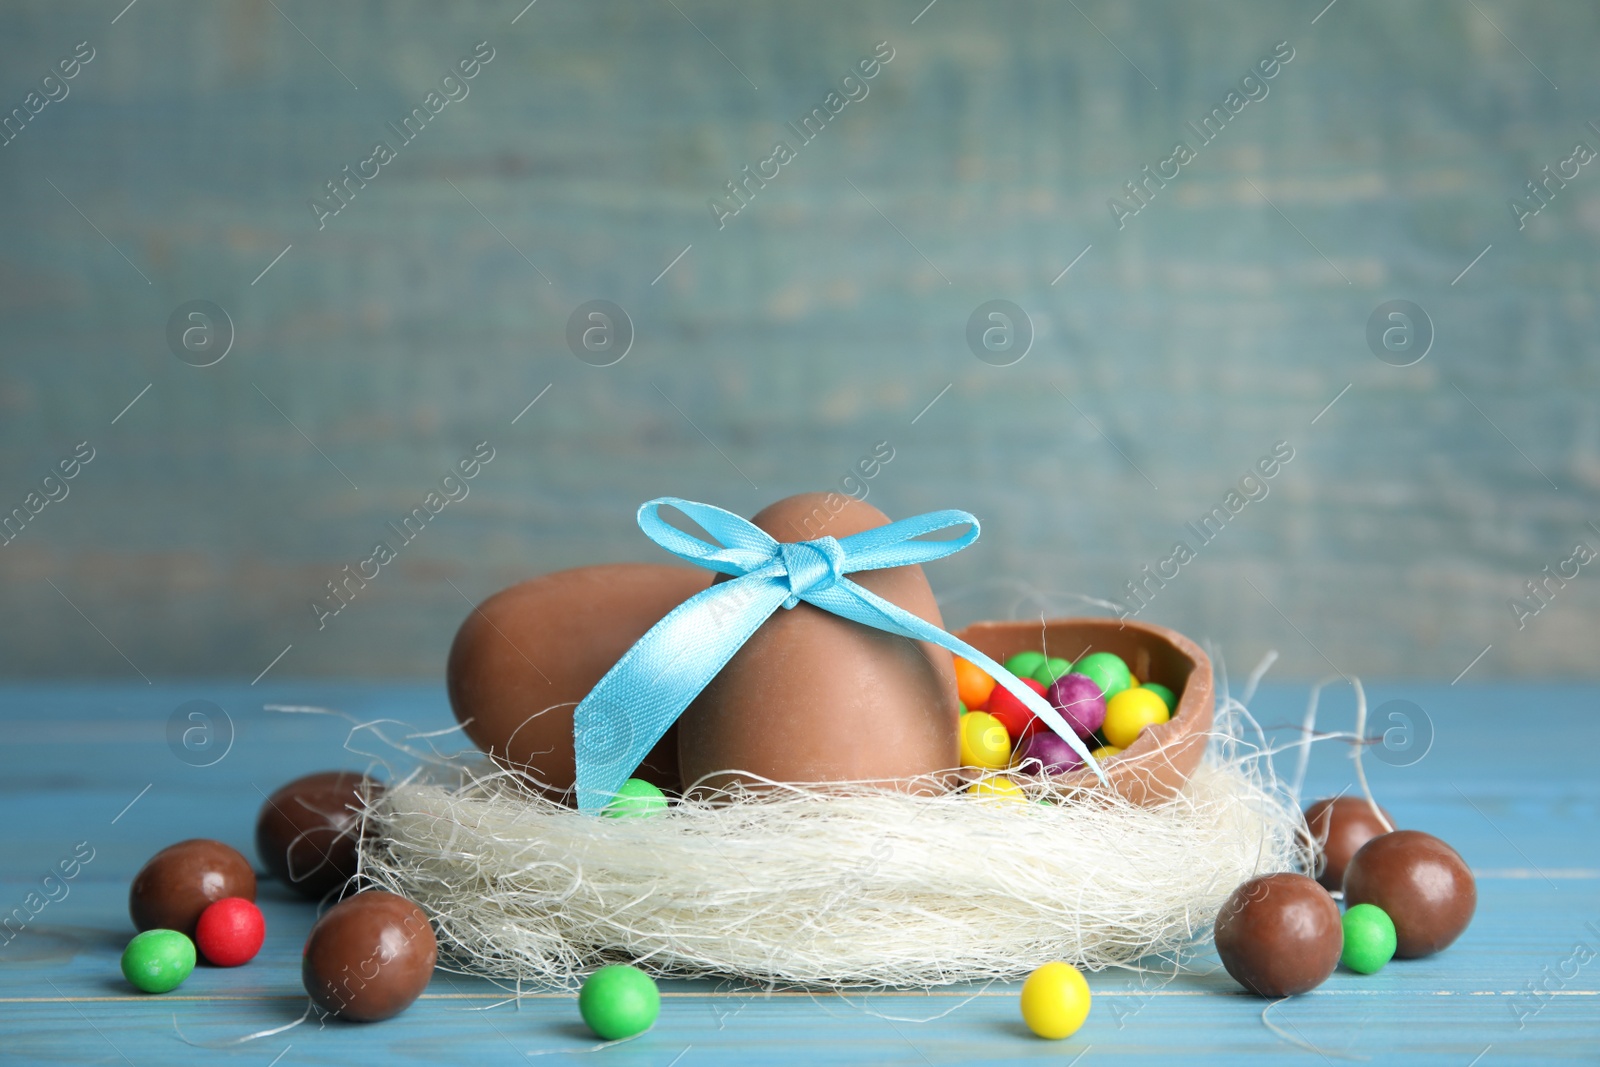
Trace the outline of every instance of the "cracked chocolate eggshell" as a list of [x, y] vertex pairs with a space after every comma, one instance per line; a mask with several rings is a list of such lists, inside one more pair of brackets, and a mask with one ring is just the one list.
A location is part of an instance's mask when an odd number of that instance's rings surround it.
[[[677, 605], [710, 585], [712, 572], [699, 568], [622, 562], [561, 571], [519, 583], [485, 600], [463, 622], [450, 652], [447, 680], [451, 705], [470, 739], [503, 766], [522, 771], [554, 796], [567, 792], [575, 781], [573, 722], [575, 707], [634, 642]], [[634, 774], [667, 790], [679, 788], [675, 730], [669, 730]]]
[[[730, 780], [713, 772], [740, 771], [781, 782], [864, 781], [934, 789], [933, 774], [959, 765], [957, 690], [952, 655], [948, 650], [854, 622], [803, 602], [791, 609], [780, 608], [759, 628], [685, 712], [678, 723], [678, 764], [686, 786], [702, 779], [712, 789]], [[837, 493], [807, 493], [781, 500], [756, 514], [751, 521], [781, 543], [844, 537], [889, 523], [877, 508]], [[920, 565], [854, 572], [849, 579], [936, 626], [944, 625], [932, 592]]]

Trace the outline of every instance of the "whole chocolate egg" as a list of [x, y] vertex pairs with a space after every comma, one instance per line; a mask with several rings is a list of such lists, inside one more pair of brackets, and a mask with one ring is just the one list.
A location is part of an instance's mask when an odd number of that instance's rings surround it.
[[1404, 958], [1425, 957], [1452, 944], [1471, 922], [1477, 899], [1475, 880], [1465, 861], [1451, 846], [1431, 835], [1416, 830], [1399, 830], [1372, 838], [1355, 853], [1346, 869], [1343, 886], [1347, 907], [1366, 902], [1382, 909], [1394, 923], [1397, 937], [1396, 957]]
[[[950, 651], [855, 622], [802, 602], [790, 609], [779, 608], [738, 651], [678, 721], [678, 763], [685, 785], [702, 780], [713, 789], [729, 780], [713, 772], [742, 771], [781, 782], [857, 781], [904, 784], [919, 790], [938, 788], [932, 774], [959, 766], [957, 685]], [[760, 511], [751, 521], [780, 542], [796, 542], [830, 536], [840, 539], [890, 522], [876, 507], [836, 493], [808, 493], [784, 499]], [[854, 572], [849, 579], [938, 627], [944, 624], [920, 565]]]
[[426, 989], [437, 961], [437, 940], [426, 914], [412, 901], [384, 891], [370, 890], [345, 899], [321, 916], [313, 926], [303, 951], [302, 980], [308, 995], [322, 1012], [354, 1022], [382, 1021], [408, 1008]]
[[[497, 593], [476, 607], [459, 628], [450, 653], [447, 671], [448, 693], [455, 714], [472, 741], [504, 766], [524, 772], [554, 796], [571, 789], [575, 778], [573, 719], [576, 706], [636, 640], [681, 602], [708, 587], [714, 574], [700, 568], [624, 563], [569, 569], [526, 581]], [[669, 730], [634, 775], [665, 789], [679, 788], [675, 731]]]
[[1229, 974], [1249, 991], [1273, 999], [1304, 993], [1323, 983], [1336, 969], [1343, 947], [1343, 932], [1339, 908], [1329, 893], [1312, 879], [1293, 873], [1278, 873], [1254, 878], [1239, 886], [1221, 908], [1215, 923], [1214, 939], [1217, 952]]
[[1342, 796], [1318, 800], [1305, 808], [1304, 816], [1317, 853], [1317, 881], [1330, 891], [1341, 891], [1345, 871], [1351, 858], [1367, 841], [1392, 829], [1395, 824], [1387, 812], [1380, 808], [1375, 811], [1373, 805], [1362, 797]]
[[173, 929], [193, 938], [200, 914], [212, 903], [223, 898], [238, 897], [254, 902], [257, 888], [255, 874], [246, 858], [230, 846], [211, 839], [188, 839], [167, 847], [155, 854], [136, 874], [130, 886], [129, 901], [130, 914], [136, 930]]
[[299, 778], [280, 787], [261, 805], [256, 826], [256, 850], [269, 871], [305, 897], [318, 899], [347, 882], [356, 872], [362, 808], [383, 789], [379, 783], [357, 771], [324, 771]]

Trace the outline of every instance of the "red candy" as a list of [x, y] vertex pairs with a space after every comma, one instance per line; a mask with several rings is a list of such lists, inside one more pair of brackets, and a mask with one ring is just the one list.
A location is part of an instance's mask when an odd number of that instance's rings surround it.
[[[1025, 706], [1019, 698], [1000, 685], [996, 685], [989, 697], [986, 710], [1003, 725], [1012, 741], [1013, 751], [1020, 751], [1022, 744], [1039, 726], [1035, 713]], [[1032, 679], [1023, 678], [1021, 682], [1043, 697], [1047, 687]]]
[[196, 927], [195, 943], [202, 957], [214, 966], [229, 967], [239, 966], [254, 958], [264, 942], [265, 924], [263, 914], [253, 902], [238, 897], [230, 897], [213, 902], [201, 914]]

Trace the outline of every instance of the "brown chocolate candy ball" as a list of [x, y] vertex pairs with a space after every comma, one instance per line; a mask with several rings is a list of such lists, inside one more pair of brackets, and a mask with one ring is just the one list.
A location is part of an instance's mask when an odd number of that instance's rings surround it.
[[136, 875], [130, 887], [129, 911], [136, 930], [173, 929], [193, 938], [200, 913], [213, 902], [222, 898], [241, 897], [254, 902], [256, 891], [255, 874], [246, 858], [235, 849], [212, 839], [188, 839], [163, 849], [149, 860]]
[[318, 899], [347, 882], [355, 874], [362, 804], [383, 788], [376, 781], [355, 771], [327, 771], [304, 776], [277, 789], [262, 806], [256, 825], [256, 849], [270, 873], [306, 897]]
[[1311, 878], [1291, 873], [1278, 873], [1251, 879], [1234, 891], [1219, 913], [1214, 930], [1215, 946], [1229, 974], [1248, 990], [1263, 997], [1278, 998], [1306, 992], [1321, 984], [1336, 968], [1344, 945], [1340, 911], [1330, 894]]
[[1363, 903], [1374, 904], [1388, 914], [1396, 927], [1398, 957], [1413, 958], [1430, 955], [1450, 945], [1467, 928], [1475, 910], [1477, 896], [1474, 877], [1459, 853], [1438, 838], [1417, 830], [1401, 830], [1375, 837], [1356, 852], [1346, 870], [1343, 887], [1347, 906]]
[[1378, 809], [1388, 821], [1387, 827], [1364, 798], [1341, 796], [1316, 801], [1305, 809], [1304, 816], [1312, 838], [1318, 845], [1317, 881], [1330, 891], [1341, 891], [1345, 871], [1350, 859], [1361, 846], [1374, 837], [1387, 832], [1396, 824], [1386, 810]]
[[427, 987], [437, 959], [437, 940], [426, 915], [415, 903], [394, 894], [375, 890], [360, 893], [339, 903], [324, 914], [312, 928], [303, 955], [302, 976], [305, 989], [320, 1010], [346, 1020], [368, 1022], [391, 1018], [410, 1006]]

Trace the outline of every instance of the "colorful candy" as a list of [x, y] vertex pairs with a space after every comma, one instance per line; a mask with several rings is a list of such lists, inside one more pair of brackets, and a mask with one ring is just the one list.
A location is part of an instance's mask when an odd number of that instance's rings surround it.
[[1108, 743], [1124, 749], [1131, 745], [1146, 727], [1167, 722], [1171, 716], [1165, 704], [1158, 695], [1145, 688], [1121, 690], [1107, 700], [1104, 720], [1101, 731]]
[[324, 913], [311, 929], [303, 954], [302, 977], [306, 991], [320, 1011], [352, 1021], [364, 1022], [386, 1020], [406, 1009], [421, 995], [429, 983], [437, 957], [437, 941], [426, 914], [413, 902], [391, 893], [373, 890], [345, 899]]
[[987, 769], [998, 769], [1007, 766], [1011, 752], [1011, 740], [1006, 729], [997, 718], [986, 712], [972, 711], [960, 719], [959, 733], [961, 762], [965, 765]]
[[136, 930], [168, 929], [192, 936], [201, 913], [214, 901], [228, 897], [239, 897], [253, 901], [256, 893], [256, 877], [247, 859], [235, 849], [212, 839], [189, 839], [163, 849], [150, 859], [135, 876], [130, 887], [129, 905], [130, 915]]
[[609, 965], [599, 969], [586, 979], [579, 994], [579, 1011], [584, 1021], [595, 1034], [605, 1040], [619, 1040], [635, 1036], [649, 1030], [659, 1016], [660, 994], [655, 982], [639, 968], [625, 965]]
[[1317, 848], [1316, 879], [1330, 891], [1341, 891], [1346, 867], [1356, 851], [1374, 837], [1389, 831], [1395, 824], [1385, 811], [1381, 817], [1364, 798], [1343, 796], [1319, 800], [1305, 808], [1304, 815], [1311, 837]]
[[1086, 1020], [1091, 1006], [1091, 992], [1081, 972], [1066, 963], [1057, 961], [1045, 964], [1031, 973], [1025, 982], [1020, 997], [1020, 1009], [1025, 1024], [1038, 1036], [1050, 1039], [1063, 1039], [1076, 1032]]
[[230, 897], [214, 902], [203, 911], [197, 923], [195, 941], [196, 947], [207, 962], [220, 967], [238, 967], [255, 957], [264, 942], [265, 922], [262, 913], [253, 902], [237, 897]]
[[962, 763], [966, 766], [977, 766], [991, 771], [1002, 768], [1011, 760], [1011, 736], [995, 717], [988, 712], [965, 712], [960, 727], [960, 738], [962, 742]]
[[1177, 696], [1171, 689], [1157, 683], [1145, 682], [1135, 688], [1142, 688], [1155, 693], [1162, 699], [1170, 712], [1175, 711], [1177, 706]]
[[169, 929], [149, 929], [136, 935], [127, 945], [121, 958], [122, 973], [135, 988], [148, 993], [164, 993], [176, 988], [192, 973], [196, 963], [196, 947], [184, 933]]
[[1272, 999], [1305, 993], [1321, 984], [1337, 967], [1344, 943], [1339, 907], [1328, 892], [1312, 879], [1291, 872], [1255, 877], [1237, 888], [1221, 909], [1215, 923], [1214, 938], [1217, 951], [1228, 973], [1250, 992]]
[[617, 795], [603, 807], [602, 814], [614, 818], [646, 817], [665, 812], [668, 807], [667, 798], [660, 788], [643, 779], [629, 778], [618, 790]]
[[1079, 737], [1087, 739], [1103, 726], [1106, 715], [1106, 702], [1097, 683], [1085, 675], [1074, 672], [1060, 676], [1047, 690], [1046, 697], [1063, 716]]
[[983, 709], [990, 697], [990, 693], [995, 687], [995, 680], [980, 668], [957, 655], [954, 661], [959, 701], [969, 709]]
[[1108, 700], [1130, 687], [1131, 675], [1127, 664], [1117, 655], [1107, 652], [1096, 652], [1085, 656], [1076, 663], [1073, 669], [1076, 673], [1086, 675], [1094, 680]]
[[1021, 785], [1007, 776], [993, 776], [969, 783], [965, 791], [975, 796], [1015, 802], [1026, 802], [1026, 795]]
[[1028, 676], [1047, 687], [1073, 669], [1071, 661], [1060, 658], [1049, 658]]
[[[1141, 682], [1121, 657], [1111, 652], [1088, 653], [1076, 664], [1037, 650], [1025, 650], [1004, 659], [1004, 666], [1022, 682], [1053, 704], [1081, 740], [1091, 743], [1104, 741], [1090, 753], [1097, 762], [1117, 756], [1149, 726], [1169, 721], [1179, 702], [1173, 689], [1155, 682]], [[961, 761], [967, 766], [983, 769], [999, 768], [999, 745], [985, 739], [989, 726], [995, 721], [1005, 730], [1011, 766], [1025, 773], [1063, 774], [1083, 767], [1083, 760], [1069, 744], [1044, 725], [1027, 705], [972, 664], [958, 657], [955, 662], [961, 691]], [[972, 703], [982, 689], [983, 704]]]
[[1404, 959], [1430, 955], [1447, 947], [1467, 928], [1475, 910], [1477, 896], [1474, 877], [1461, 856], [1439, 838], [1414, 830], [1399, 830], [1372, 838], [1355, 853], [1345, 871], [1343, 887], [1347, 907], [1365, 903], [1378, 906], [1393, 922], [1397, 939], [1396, 955]]
[[1068, 742], [1049, 729], [1041, 728], [1028, 735], [1020, 748], [1016, 763], [1018, 768], [1028, 773], [1063, 774], [1083, 766], [1083, 759]]
[[[987, 711], [1005, 727], [1009, 737], [1015, 742], [1019, 742], [1039, 726], [1034, 712], [1009, 690], [997, 686], [989, 697]], [[1031, 678], [1022, 678], [1022, 683], [1043, 697], [1046, 687]]]
[[1363, 974], [1374, 974], [1390, 961], [1397, 948], [1396, 926], [1386, 913], [1375, 905], [1362, 903], [1352, 906], [1345, 912], [1342, 923], [1344, 943], [1340, 961], [1350, 970]]
[[1005, 660], [1003, 666], [1014, 675], [1020, 678], [1030, 677], [1038, 668], [1047, 662], [1047, 656], [1042, 652], [1029, 650], [1017, 653]]

